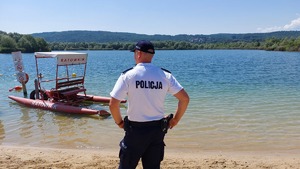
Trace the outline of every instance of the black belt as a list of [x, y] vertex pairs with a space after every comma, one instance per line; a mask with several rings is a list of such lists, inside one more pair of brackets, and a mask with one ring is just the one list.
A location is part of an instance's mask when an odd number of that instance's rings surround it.
[[129, 125], [135, 127], [148, 127], [161, 126], [162, 120], [158, 120], [154, 121], [142, 122], [129, 121]]

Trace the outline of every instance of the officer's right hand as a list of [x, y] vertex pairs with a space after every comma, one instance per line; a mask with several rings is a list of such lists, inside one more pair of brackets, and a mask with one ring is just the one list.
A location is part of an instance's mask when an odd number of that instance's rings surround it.
[[124, 121], [123, 120], [119, 123], [121, 124], [116, 124], [120, 127], [118, 128], [124, 128]]

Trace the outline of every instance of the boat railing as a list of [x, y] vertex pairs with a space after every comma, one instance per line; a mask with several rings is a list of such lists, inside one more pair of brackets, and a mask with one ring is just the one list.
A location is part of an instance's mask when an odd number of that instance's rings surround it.
[[53, 79], [48, 79], [42, 80], [40, 77], [40, 82], [50, 82], [54, 81], [58, 82], [63, 81], [71, 81], [75, 79], [76, 80], [77, 79], [84, 78], [84, 76], [78, 76], [76, 77], [68, 77]]

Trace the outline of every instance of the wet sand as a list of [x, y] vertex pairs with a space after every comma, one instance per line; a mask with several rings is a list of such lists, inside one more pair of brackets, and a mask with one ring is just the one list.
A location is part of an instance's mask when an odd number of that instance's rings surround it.
[[[30, 147], [0, 146], [0, 168], [7, 168], [11, 169], [20, 168], [49, 168], [53, 169], [60, 168], [69, 169], [78, 168], [83, 168], [87, 169], [92, 168], [117, 168], [119, 160], [118, 155], [118, 150], [112, 150], [110, 151], [104, 150], [68, 149], [58, 149], [50, 148]], [[218, 168], [246, 168], [255, 169], [259, 168], [264, 169], [268, 168], [273, 169], [300, 168], [300, 152], [289, 153], [271, 152], [266, 153], [258, 152], [201, 152], [193, 153], [170, 151], [166, 150], [165, 158], [160, 168], [193, 168], [205, 169]], [[141, 164], [140, 162], [137, 168], [142, 168]]]

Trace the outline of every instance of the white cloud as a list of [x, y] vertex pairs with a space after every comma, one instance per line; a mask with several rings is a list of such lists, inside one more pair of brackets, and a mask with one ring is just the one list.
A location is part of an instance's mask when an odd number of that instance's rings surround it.
[[291, 22], [290, 24], [284, 26], [283, 29], [286, 30], [297, 29], [298, 28], [299, 30], [300, 26], [300, 16], [299, 18], [292, 21]]
[[291, 21], [290, 24], [287, 24], [283, 26], [277, 26], [266, 28], [258, 28], [257, 30], [260, 32], [268, 32], [281, 31], [296, 30], [300, 30], [300, 17], [296, 19]]

